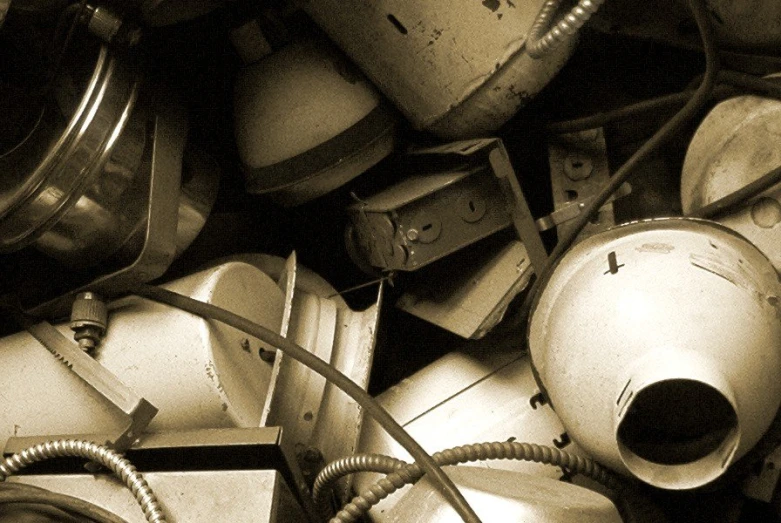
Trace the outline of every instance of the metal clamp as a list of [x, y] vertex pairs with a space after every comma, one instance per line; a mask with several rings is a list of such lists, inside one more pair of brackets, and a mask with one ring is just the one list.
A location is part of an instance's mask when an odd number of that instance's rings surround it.
[[139, 396], [113, 374], [87, 354], [81, 350], [47, 321], [34, 322], [31, 318], [17, 313], [17, 319], [32, 336], [71, 371], [77, 375], [125, 415], [129, 418], [128, 424], [110, 445], [120, 453], [129, 448], [142, 433], [159, 410], [145, 399]]

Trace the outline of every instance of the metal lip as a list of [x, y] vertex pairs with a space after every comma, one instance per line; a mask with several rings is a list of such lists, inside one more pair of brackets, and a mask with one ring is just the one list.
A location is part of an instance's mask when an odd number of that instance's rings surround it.
[[[62, 132], [21, 186], [11, 191], [10, 200], [0, 212], [0, 252], [11, 252], [27, 246], [55, 224], [64, 213], [78, 200], [100, 172], [108, 157], [113, 146], [125, 127], [138, 95], [138, 83], [111, 53], [104, 44], [99, 50], [94, 69], [75, 112]], [[28, 152], [26, 146], [11, 151], [2, 161], [0, 168], [10, 169], [16, 163], [24, 164], [23, 157]], [[46, 140], [46, 136], [31, 136], [29, 141]]]

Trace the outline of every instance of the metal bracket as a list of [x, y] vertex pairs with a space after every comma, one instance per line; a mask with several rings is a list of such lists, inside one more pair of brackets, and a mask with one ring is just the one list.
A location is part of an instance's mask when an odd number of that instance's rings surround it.
[[[601, 128], [581, 132], [558, 135], [552, 139], [549, 145], [549, 155], [554, 205], [554, 213], [537, 221], [537, 225], [542, 231], [556, 226], [559, 237], [567, 234], [572, 227], [571, 220], [576, 217], [610, 180], [610, 176], [604, 132]], [[579, 236], [579, 240], [612, 227], [615, 223], [612, 201], [631, 192], [631, 187], [625, 183], [600, 210], [598, 215], [593, 222], [588, 223]]]
[[473, 156], [479, 154], [485, 154], [494, 173], [498, 180], [505, 194], [512, 219], [512, 223], [519, 237], [526, 249], [533, 267], [538, 268], [543, 266], [547, 261], [548, 255], [511, 163], [507, 152], [501, 140], [497, 138], [488, 138], [462, 141], [431, 148], [413, 150], [408, 154], [417, 155], [428, 155], [432, 154], [445, 155]]
[[[550, 214], [536, 220], [536, 224], [539, 231], [545, 231], [576, 218], [589, 203], [593, 201], [594, 197], [588, 197], [576, 203], [564, 206]], [[632, 193], [632, 188], [628, 183], [624, 183], [619, 188], [608, 200], [607, 203], [628, 195]]]
[[78, 347], [46, 321], [35, 323], [27, 318], [19, 318], [26, 330], [71, 371], [77, 375], [130, 419], [128, 424], [111, 445], [115, 450], [122, 452], [131, 446], [149, 424], [159, 410], [130, 389], [112, 373]]

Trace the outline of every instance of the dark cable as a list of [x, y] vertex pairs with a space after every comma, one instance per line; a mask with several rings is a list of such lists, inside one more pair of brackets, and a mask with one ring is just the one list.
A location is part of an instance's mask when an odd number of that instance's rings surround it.
[[743, 88], [748, 91], [777, 99], [781, 99], [781, 79], [768, 79], [759, 77], [749, 74], [731, 70], [720, 70], [718, 77], [720, 82]]
[[72, 515], [85, 517], [97, 523], [128, 523], [124, 519], [103, 508], [81, 499], [30, 485], [15, 483], [1, 483], [0, 488], [0, 504], [24, 503], [51, 506]]
[[781, 166], [775, 168], [749, 184], [713, 202], [691, 212], [686, 216], [697, 218], [707, 218], [712, 219], [734, 211], [744, 206], [746, 202], [780, 182], [781, 182]]
[[685, 126], [707, 103], [714, 89], [719, 69], [719, 59], [715, 39], [704, 0], [689, 0], [689, 6], [693, 14], [701, 36], [705, 52], [706, 70], [702, 83], [683, 108], [668, 121], [620, 167], [610, 181], [573, 221], [573, 225], [566, 235], [562, 236], [543, 267], [536, 268], [537, 276], [524, 301], [521, 309], [522, 317], [528, 318], [534, 300], [540, 289], [549, 277], [557, 261], [574, 242], [577, 237], [615, 191], [629, 179], [637, 166], [658, 148], [669, 140]]
[[[578, 132], [605, 126], [620, 121], [627, 120], [651, 112], [663, 112], [675, 109], [683, 105], [692, 98], [694, 90], [687, 90], [637, 102], [620, 108], [566, 121], [554, 122], [546, 125], [545, 130], [551, 134], [561, 134]], [[742, 94], [732, 86], [726, 85], [719, 85], [714, 88], [711, 99], [720, 100]]]
[[[623, 107], [570, 120], [550, 123], [545, 128], [548, 133], [557, 134], [572, 133], [604, 126], [615, 122], [629, 119], [650, 112], [660, 112], [674, 109], [683, 105], [692, 97], [696, 87], [687, 87], [684, 91], [661, 96], [631, 104]], [[718, 74], [718, 84], [714, 89], [711, 95], [711, 99], [717, 101], [744, 94], [757, 94], [781, 100], [781, 83], [768, 79], [757, 77], [749, 74], [728, 70], [720, 70]], [[702, 74], [696, 80], [696, 85], [702, 82]]]
[[151, 300], [169, 305], [204, 318], [218, 321], [242, 331], [276, 348], [319, 374], [344, 392], [359, 404], [363, 410], [375, 419], [413, 458], [430, 477], [439, 490], [466, 523], [480, 523], [479, 518], [452, 481], [442, 470], [428, 453], [401, 427], [379, 403], [348, 377], [330, 365], [288, 339], [260, 325], [217, 306], [199, 301], [161, 288], [147, 285], [142, 285], [132, 290], [133, 293]]

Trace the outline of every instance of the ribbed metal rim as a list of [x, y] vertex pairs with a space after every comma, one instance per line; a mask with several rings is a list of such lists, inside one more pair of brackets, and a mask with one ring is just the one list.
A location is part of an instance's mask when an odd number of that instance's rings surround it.
[[[28, 177], [14, 199], [0, 215], [0, 252], [8, 252], [20, 249], [32, 242], [56, 223], [59, 219], [81, 196], [101, 171], [117, 139], [122, 132], [134, 107], [138, 92], [138, 83], [110, 52], [106, 46], [101, 46], [94, 69], [76, 110], [62, 133]], [[3, 158], [6, 165], [11, 164], [28, 151], [24, 146]], [[30, 140], [46, 140], [45, 136], [31, 136]]]

